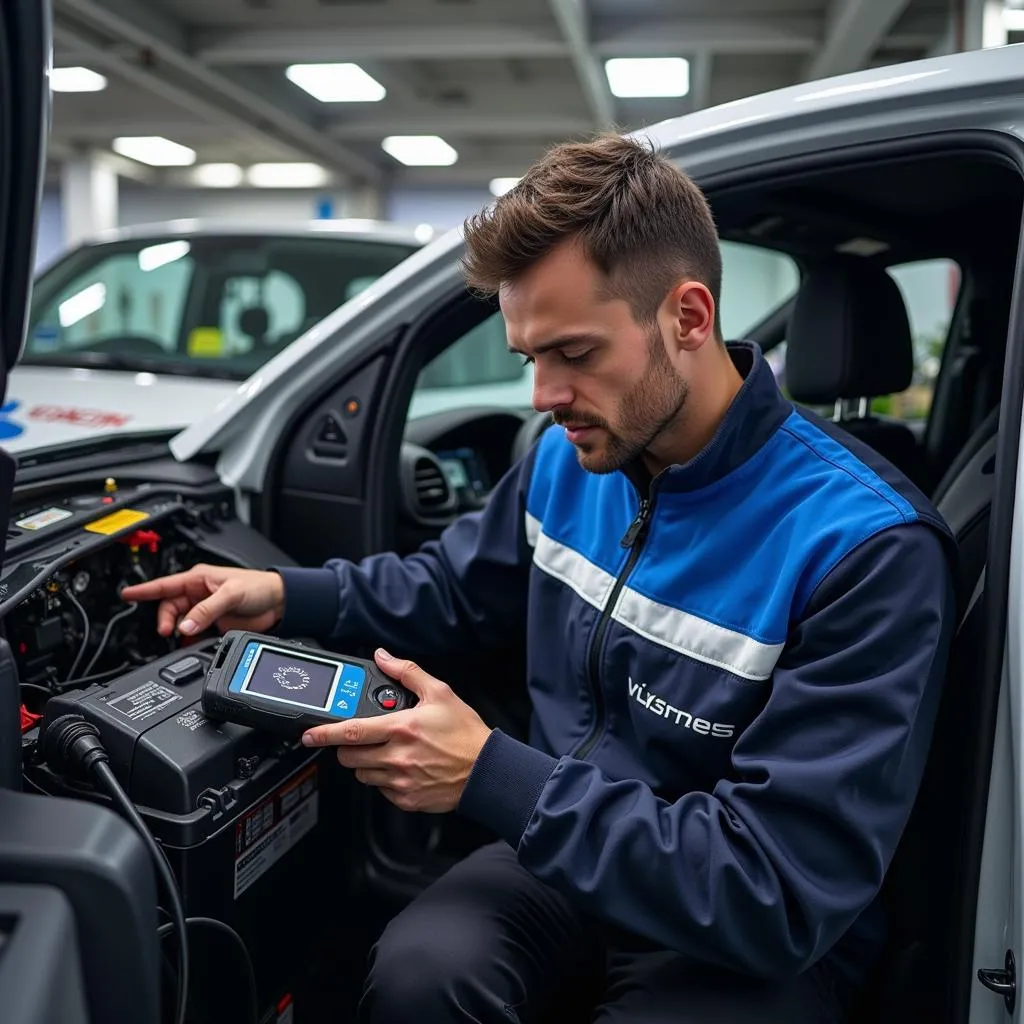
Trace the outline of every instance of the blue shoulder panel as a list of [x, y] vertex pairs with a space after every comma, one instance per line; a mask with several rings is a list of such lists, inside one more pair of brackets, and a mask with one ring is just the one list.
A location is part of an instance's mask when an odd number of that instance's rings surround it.
[[892, 526], [917, 520], [913, 507], [852, 454], [795, 413], [755, 456], [712, 486], [690, 493], [661, 495], [644, 554], [630, 580], [630, 587], [655, 601], [771, 645], [785, 642], [793, 618], [798, 617], [820, 582], [847, 555], [869, 537]]

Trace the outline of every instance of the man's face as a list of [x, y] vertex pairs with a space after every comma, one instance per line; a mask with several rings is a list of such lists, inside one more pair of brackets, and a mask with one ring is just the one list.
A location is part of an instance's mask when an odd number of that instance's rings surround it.
[[600, 274], [574, 244], [562, 244], [498, 294], [510, 348], [535, 362], [533, 406], [539, 412], [551, 412], [555, 422], [563, 426], [583, 468], [594, 473], [612, 473], [643, 454], [680, 417], [689, 389], [670, 361], [659, 325], [638, 325], [627, 302], [602, 296]]

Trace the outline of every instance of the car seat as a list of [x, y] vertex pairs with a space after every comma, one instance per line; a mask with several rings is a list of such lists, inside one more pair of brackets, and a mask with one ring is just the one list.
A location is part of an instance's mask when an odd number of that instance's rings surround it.
[[[905, 423], [870, 413], [870, 399], [904, 391], [911, 385], [914, 363], [912, 338], [906, 308], [897, 284], [882, 268], [849, 262], [837, 262], [816, 267], [808, 274], [795, 300], [787, 334], [786, 386], [793, 401], [810, 406], [831, 406], [836, 410], [835, 421], [848, 432], [865, 443], [915, 481], [923, 463], [916, 436]], [[856, 413], [850, 416], [848, 404], [857, 403]]]

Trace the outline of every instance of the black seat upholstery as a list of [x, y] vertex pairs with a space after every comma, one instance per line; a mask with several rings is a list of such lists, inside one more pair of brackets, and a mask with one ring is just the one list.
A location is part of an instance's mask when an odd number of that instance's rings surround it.
[[[839, 424], [916, 481], [922, 460], [916, 437], [906, 424], [869, 413], [870, 399], [904, 391], [910, 386], [913, 373], [913, 346], [907, 312], [897, 285], [883, 269], [856, 263], [838, 262], [814, 268], [807, 276], [796, 299], [787, 335], [786, 382], [792, 400], [806, 405], [835, 407]], [[851, 417], [844, 407], [849, 403], [859, 403], [859, 409]]]

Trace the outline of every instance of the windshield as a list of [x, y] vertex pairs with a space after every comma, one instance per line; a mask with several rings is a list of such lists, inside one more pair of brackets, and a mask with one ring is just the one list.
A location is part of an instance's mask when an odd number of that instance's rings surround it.
[[56, 264], [36, 283], [22, 363], [33, 365], [85, 366], [244, 379], [292, 341], [413, 252], [416, 246], [318, 234], [310, 237], [226, 236], [136, 240], [90, 246], [75, 252]]

